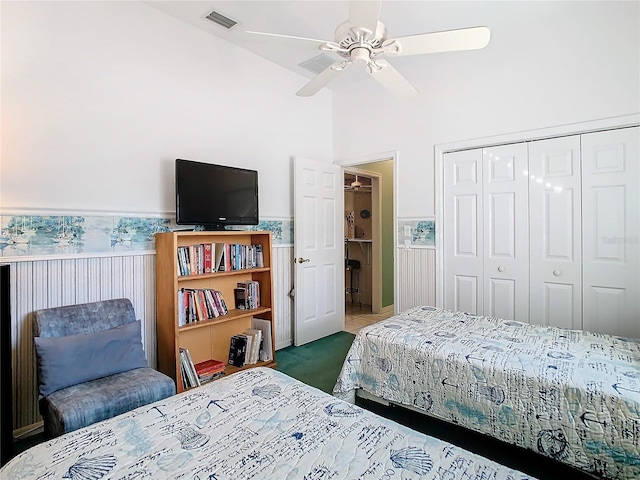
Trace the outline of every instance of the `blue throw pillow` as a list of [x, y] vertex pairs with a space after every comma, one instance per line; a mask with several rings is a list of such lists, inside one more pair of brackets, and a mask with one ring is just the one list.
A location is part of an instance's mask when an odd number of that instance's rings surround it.
[[34, 337], [35, 342], [39, 377], [39, 394], [41, 398], [63, 388], [136, 368], [149, 367], [144, 355], [141, 338], [141, 321], [137, 321], [111, 329], [90, 334], [59, 337]]

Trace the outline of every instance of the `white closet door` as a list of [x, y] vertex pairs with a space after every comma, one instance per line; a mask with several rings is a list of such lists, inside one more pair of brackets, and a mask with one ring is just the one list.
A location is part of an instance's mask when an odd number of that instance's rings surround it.
[[448, 153], [444, 156], [444, 223], [445, 287], [445, 308], [479, 315], [483, 312], [483, 257], [484, 256], [482, 227], [482, 149]]
[[525, 322], [529, 322], [529, 238], [528, 215], [528, 178], [523, 174], [527, 169], [527, 147], [525, 143], [489, 147], [483, 150], [483, 171], [484, 259], [484, 314], [505, 319], [512, 319]]
[[583, 325], [585, 330], [640, 338], [640, 253], [640, 195], [640, 129], [636, 127], [582, 135], [583, 213], [583, 254], [584, 258], [583, 277], [584, 314]]
[[581, 262], [581, 186], [580, 163], [580, 135], [531, 142], [529, 146], [530, 244], [531, 251], [530, 298], [531, 323], [577, 329], [582, 329]]

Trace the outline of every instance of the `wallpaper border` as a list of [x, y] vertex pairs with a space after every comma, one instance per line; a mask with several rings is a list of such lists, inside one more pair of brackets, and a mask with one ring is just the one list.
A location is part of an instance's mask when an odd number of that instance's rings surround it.
[[[176, 225], [175, 215], [123, 214], [115, 213], [111, 214], [78, 212], [48, 212], [40, 214], [3, 211], [0, 215], [0, 261], [55, 257], [118, 256], [137, 254], [155, 251], [155, 233], [189, 229], [202, 230], [199, 226]], [[227, 230], [255, 231], [257, 230], [272, 231], [273, 246], [287, 246], [293, 244], [293, 220], [289, 218], [264, 217], [257, 226], [229, 226]]]
[[435, 216], [421, 217], [397, 218], [397, 232], [398, 246], [406, 248], [436, 248], [436, 225]]

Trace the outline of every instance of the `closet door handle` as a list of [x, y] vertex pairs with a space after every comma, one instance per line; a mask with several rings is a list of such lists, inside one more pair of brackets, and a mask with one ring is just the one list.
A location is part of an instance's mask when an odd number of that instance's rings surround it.
[[505, 271], [505, 267], [504, 266], [500, 266], [496, 269], [500, 272], [504, 272]]
[[[306, 259], [302, 257], [299, 257], [297, 260], [298, 263], [305, 263], [310, 261], [310, 259]], [[295, 259], [294, 262], [295, 264]]]
[[563, 273], [559, 270], [554, 270], [553, 273], [554, 276], [559, 276]]

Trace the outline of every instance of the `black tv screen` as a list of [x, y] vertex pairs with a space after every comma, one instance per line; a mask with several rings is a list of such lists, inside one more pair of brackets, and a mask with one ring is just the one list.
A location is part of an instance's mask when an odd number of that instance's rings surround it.
[[258, 171], [181, 159], [175, 159], [176, 223], [180, 225], [201, 225], [208, 229], [222, 229], [227, 225], [257, 225], [259, 221], [258, 206]]

